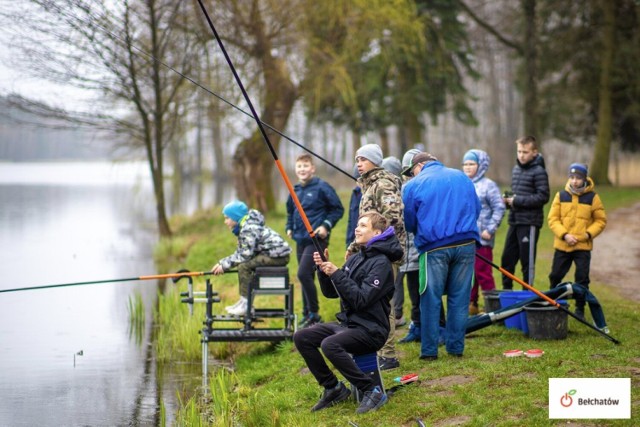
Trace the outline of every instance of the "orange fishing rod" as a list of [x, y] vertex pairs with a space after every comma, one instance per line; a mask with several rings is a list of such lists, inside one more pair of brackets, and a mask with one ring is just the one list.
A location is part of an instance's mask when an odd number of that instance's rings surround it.
[[[173, 279], [174, 283], [181, 278], [186, 277], [194, 277], [214, 274], [211, 272], [193, 272], [183, 271], [181, 272], [165, 274], [147, 275], [133, 277], [116, 279], [112, 279], [93, 281], [76, 282], [56, 284], [38, 286], [7, 289], [0, 289], [0, 293], [4, 293], [22, 291], [41, 289], [65, 287], [84, 285], [101, 284], [108, 283], [132, 281], [168, 279]], [[238, 271], [232, 270], [231, 271], [227, 271], [224, 273], [233, 273]]]
[[477, 257], [494, 268], [498, 270], [507, 277], [515, 281], [527, 289], [533, 292], [545, 301], [563, 311], [580, 322], [594, 330], [609, 340], [616, 344], [620, 344], [620, 341], [612, 337], [600, 329], [590, 324], [583, 319], [582, 319], [556, 301], [535, 288], [531, 285], [520, 279], [503, 268], [497, 265], [488, 259], [476, 253]]

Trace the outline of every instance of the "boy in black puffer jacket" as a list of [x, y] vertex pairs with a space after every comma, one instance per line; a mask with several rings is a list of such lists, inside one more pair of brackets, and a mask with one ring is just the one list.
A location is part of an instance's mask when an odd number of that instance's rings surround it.
[[[369, 212], [360, 216], [355, 233], [355, 241], [361, 249], [349, 258], [340, 270], [331, 262], [322, 260], [317, 252], [313, 256], [319, 271], [319, 279], [322, 292], [328, 298], [340, 298], [341, 312], [336, 315], [338, 322], [317, 324], [297, 331], [294, 336], [294, 343], [315, 378], [324, 389], [320, 399], [311, 411], [318, 411], [350, 398], [351, 393], [343, 383], [339, 381], [324, 359], [322, 353], [349, 382], [365, 393], [357, 412], [362, 413], [377, 409], [386, 402], [387, 397], [374, 383], [370, 376], [360, 370], [351, 356], [375, 352], [381, 348], [387, 339], [390, 330], [389, 317], [391, 309], [390, 302], [394, 289], [392, 262], [402, 259], [403, 251], [392, 227], [387, 227], [387, 220], [379, 213]], [[328, 251], [324, 252], [328, 260]]]
[[[521, 262], [523, 280], [527, 283], [533, 285], [536, 250], [540, 229], [544, 221], [543, 207], [550, 200], [550, 191], [548, 177], [542, 155], [538, 153], [536, 140], [532, 135], [517, 139], [517, 163], [512, 170], [512, 194], [505, 194], [503, 199], [508, 210], [510, 209], [508, 218], [509, 228], [507, 232], [501, 262], [503, 268], [513, 274], [517, 263]], [[503, 275], [503, 289], [513, 289], [512, 280]]]

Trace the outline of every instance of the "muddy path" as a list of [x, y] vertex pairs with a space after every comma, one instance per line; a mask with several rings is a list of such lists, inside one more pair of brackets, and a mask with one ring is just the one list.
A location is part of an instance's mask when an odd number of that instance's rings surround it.
[[595, 239], [591, 265], [591, 280], [604, 283], [618, 289], [625, 298], [640, 302], [640, 289], [638, 285], [640, 281], [640, 202], [629, 207], [607, 212], [607, 225], [603, 233]]

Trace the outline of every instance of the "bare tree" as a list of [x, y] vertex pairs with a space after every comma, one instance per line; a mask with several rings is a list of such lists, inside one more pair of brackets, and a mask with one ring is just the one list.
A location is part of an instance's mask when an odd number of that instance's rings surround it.
[[183, 31], [180, 19], [187, 12], [188, 3], [168, 0], [156, 0], [104, 2], [100, 0], [30, 0], [8, 4], [3, 10], [5, 28], [11, 28], [14, 32], [21, 67], [37, 77], [60, 84], [82, 89], [91, 94], [90, 106], [83, 109], [49, 104], [23, 98], [15, 98], [24, 109], [43, 115], [111, 132], [116, 135], [119, 145], [145, 152], [151, 173], [156, 203], [158, 229], [161, 236], [171, 236], [171, 231], [167, 218], [163, 178], [165, 171], [164, 151], [169, 145], [179, 140], [185, 130], [183, 126], [184, 105], [190, 95], [184, 79], [164, 66], [159, 61], [188, 75], [194, 58], [192, 38]]

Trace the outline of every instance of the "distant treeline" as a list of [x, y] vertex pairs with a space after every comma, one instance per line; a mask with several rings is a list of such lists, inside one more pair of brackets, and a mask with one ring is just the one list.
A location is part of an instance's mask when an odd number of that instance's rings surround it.
[[111, 159], [113, 147], [86, 129], [61, 129], [50, 127], [41, 119], [17, 110], [8, 105], [4, 98], [0, 96], [0, 161], [29, 161]]

